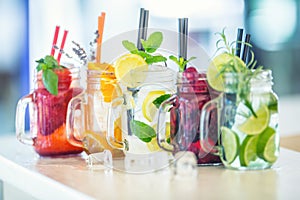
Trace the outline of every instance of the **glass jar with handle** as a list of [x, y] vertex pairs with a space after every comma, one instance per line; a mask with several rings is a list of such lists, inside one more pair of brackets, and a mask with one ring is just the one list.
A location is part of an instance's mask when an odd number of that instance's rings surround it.
[[[202, 71], [198, 73], [195, 68], [187, 68], [186, 71], [177, 75], [177, 93], [167, 100], [162, 103], [159, 110], [157, 133], [157, 137], [158, 143], [164, 150], [172, 152], [175, 154], [181, 151], [190, 151], [194, 153], [197, 159], [197, 165], [217, 165], [221, 164], [219, 157], [210, 153], [209, 151], [204, 151], [199, 140], [200, 120], [203, 105], [217, 95], [217, 93], [209, 89], [206, 79], [206, 72]], [[212, 145], [216, 144], [217, 139], [217, 120], [216, 113], [213, 113], [208, 120], [210, 137], [206, 140]], [[171, 132], [170, 136], [165, 134], [166, 125], [165, 120], [165, 116], [170, 112], [170, 128]]]
[[208, 120], [213, 110], [218, 109], [218, 130], [219, 134], [217, 146], [205, 146], [205, 148], [213, 150], [221, 159], [226, 168], [243, 170], [252, 169], [261, 169], [270, 168], [277, 159], [279, 155], [279, 142], [278, 119], [278, 99], [272, 88], [273, 83], [272, 78], [272, 74], [270, 70], [261, 70], [256, 73], [250, 74], [240, 73], [224, 73], [223, 77], [224, 83], [224, 92], [217, 98], [207, 103], [203, 108], [201, 119], [200, 141], [205, 141], [209, 136]]
[[[46, 88], [43, 82], [43, 71], [37, 72], [34, 80], [35, 83], [33, 92], [21, 98], [18, 103], [16, 111], [16, 135], [18, 140], [25, 144], [32, 145], [37, 153], [42, 156], [52, 156], [69, 154], [80, 153], [83, 149], [80, 147], [70, 144], [67, 139], [66, 130], [66, 114], [69, 101], [74, 97], [80, 94], [83, 90], [80, 85], [79, 68], [69, 64], [65, 64], [65, 67], [52, 71], [58, 76], [58, 83], [57, 94], [50, 93]], [[29, 105], [30, 119], [30, 132], [28, 135], [25, 131], [25, 113], [28, 105]]]

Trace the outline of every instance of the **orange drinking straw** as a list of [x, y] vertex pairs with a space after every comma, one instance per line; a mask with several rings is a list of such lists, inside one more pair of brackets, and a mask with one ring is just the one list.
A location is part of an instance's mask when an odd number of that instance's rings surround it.
[[57, 59], [59, 65], [61, 57], [63, 50], [64, 46], [68, 32], [69, 31], [65, 30], [64, 33], [62, 41], [59, 52]]
[[100, 63], [101, 57], [101, 48], [103, 35], [104, 25], [105, 17], [106, 13], [102, 11], [101, 16], [98, 16], [98, 34], [97, 47], [96, 62], [99, 63]]
[[53, 57], [55, 53], [55, 49], [54, 46], [56, 45], [58, 37], [60, 27], [58, 26], [56, 26], [55, 32], [52, 45], [51, 50], [51, 54]]

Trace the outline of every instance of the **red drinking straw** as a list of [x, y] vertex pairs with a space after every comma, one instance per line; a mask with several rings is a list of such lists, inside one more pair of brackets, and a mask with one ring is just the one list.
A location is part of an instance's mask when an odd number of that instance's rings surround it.
[[99, 63], [100, 63], [101, 57], [101, 48], [103, 36], [104, 25], [105, 17], [106, 13], [102, 11], [101, 16], [98, 16], [98, 34], [97, 47], [96, 62]]
[[54, 46], [56, 45], [58, 37], [60, 27], [58, 26], [56, 26], [54, 37], [51, 49], [51, 54], [53, 57], [55, 53], [55, 49]]
[[61, 56], [62, 54], [66, 39], [68, 32], [69, 31], [65, 30], [64, 33], [62, 41], [59, 52], [57, 59], [58, 65], [60, 62]]

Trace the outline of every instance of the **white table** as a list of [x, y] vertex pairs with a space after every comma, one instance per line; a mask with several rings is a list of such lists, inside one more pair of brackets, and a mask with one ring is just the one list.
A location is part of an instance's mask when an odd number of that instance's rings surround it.
[[94, 170], [89, 170], [82, 155], [63, 158], [39, 158], [30, 146], [23, 145], [16, 140], [14, 136], [8, 136], [4, 137], [0, 137], [0, 178], [4, 183], [8, 183], [38, 199], [81, 199], [150, 199], [156, 200], [161, 199], [182, 199], [186, 200], [195, 199], [282, 199], [300, 199], [300, 153], [281, 148], [280, 158], [272, 169], [257, 171], [238, 171], [225, 169], [222, 167], [198, 167], [198, 175], [196, 179], [179, 180], [172, 178], [174, 176], [166, 170], [160, 172], [144, 174], [131, 174], [114, 171], [110, 174], [105, 174], [104, 169]]

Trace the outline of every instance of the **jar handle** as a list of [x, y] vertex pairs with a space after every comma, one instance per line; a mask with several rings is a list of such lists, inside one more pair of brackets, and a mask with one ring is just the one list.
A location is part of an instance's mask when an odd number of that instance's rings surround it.
[[[66, 131], [68, 142], [75, 146], [79, 147], [83, 147], [83, 143], [81, 138], [85, 137], [82, 135], [81, 135], [84, 131], [83, 132], [83, 127], [84, 119], [80, 119], [80, 123], [81, 124], [76, 124], [76, 117], [79, 116], [79, 114], [75, 114], [77, 113], [75, 112], [79, 110], [82, 113], [80, 113], [80, 117], [84, 117], [84, 109], [83, 111], [85, 101], [84, 98], [84, 93], [81, 93], [81, 94], [71, 99], [68, 104], [66, 119]], [[77, 125], [77, 129], [75, 129], [76, 125]]]
[[217, 109], [218, 113], [217, 120], [217, 130], [218, 134], [217, 137], [218, 139], [220, 134], [219, 129], [219, 109], [220, 101], [221, 97], [218, 97], [214, 99], [209, 101], [203, 106], [200, 119], [200, 142], [201, 146], [205, 152], [210, 153], [214, 155], [220, 155], [219, 150], [220, 147], [216, 146], [218, 145], [211, 144], [211, 142], [209, 139], [209, 126], [210, 118], [211, 114], [214, 109]]
[[18, 102], [16, 110], [16, 122], [15, 120], [16, 135], [17, 139], [21, 142], [28, 145], [33, 145], [34, 143], [33, 139], [32, 137], [25, 134], [25, 117], [26, 109], [28, 104], [33, 102], [33, 94], [29, 94], [29, 95], [22, 97]]
[[177, 100], [177, 94], [173, 95], [168, 99], [161, 103], [160, 108], [159, 106], [158, 120], [156, 134], [157, 132], [157, 142], [159, 146], [160, 147], [165, 150], [171, 152], [172, 152], [175, 150], [175, 146], [167, 142], [166, 133], [166, 114], [169, 110], [173, 108], [175, 103]]
[[[115, 123], [121, 115], [121, 111], [116, 118], [113, 114], [114, 112], [115, 114], [117, 110], [122, 108], [122, 106], [124, 102], [124, 97], [122, 96], [123, 97], [118, 97], [113, 99], [111, 102], [108, 112], [107, 121], [107, 131], [106, 138], [107, 142], [112, 148], [122, 150], [126, 150], [127, 145], [125, 140], [123, 140], [123, 137], [117, 139], [115, 133]], [[122, 133], [123, 135], [122, 127], [120, 128], [119, 126], [119, 128], [120, 133], [122, 137]]]

